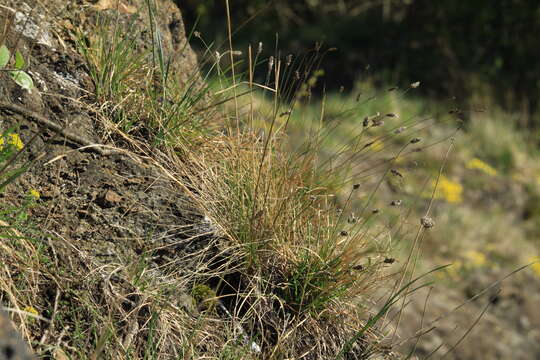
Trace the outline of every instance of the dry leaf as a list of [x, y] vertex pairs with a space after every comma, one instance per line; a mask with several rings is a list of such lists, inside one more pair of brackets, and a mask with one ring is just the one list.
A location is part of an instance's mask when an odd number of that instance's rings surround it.
[[54, 360], [70, 360], [70, 359], [67, 355], [61, 348], [56, 348], [58, 349], [55, 349], [53, 354], [54, 358]]
[[123, 3], [120, 3], [118, 9], [121, 12], [125, 14], [133, 14], [137, 12], [137, 8], [135, 6], [131, 5], [127, 5]]

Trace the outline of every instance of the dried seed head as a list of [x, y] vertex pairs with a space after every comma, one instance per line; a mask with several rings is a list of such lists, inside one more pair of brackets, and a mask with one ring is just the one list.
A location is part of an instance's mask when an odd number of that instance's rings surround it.
[[366, 116], [363, 121], [363, 127], [367, 127], [369, 124], [369, 118]]
[[295, 72], [295, 78], [296, 80], [300, 80], [300, 74], [298, 70], [296, 71]]
[[288, 110], [284, 112], [282, 112], [279, 116], [281, 117], [290, 115], [292, 112], [292, 110]]
[[375, 127], [384, 125], [385, 121], [379, 118], [376, 118], [372, 120], [372, 127]]
[[242, 51], [238, 50], [234, 50], [236, 51], [232, 51], [232, 55], [235, 56], [240, 56], [242, 55]]
[[196, 38], [201, 38], [201, 33], [198, 31], [194, 31], [194, 33], [193, 33]]
[[412, 88], [418, 88], [420, 85], [420, 81], [418, 81], [413, 83], [409, 86]]
[[413, 144], [417, 143], [421, 141], [421, 138], [416, 137], [410, 140], [411, 145], [412, 144]]
[[407, 129], [405, 128], [407, 127], [403, 126], [399, 128], [394, 131], [394, 134], [399, 134]]
[[344, 87], [342, 84], [339, 89], [339, 93], [343, 93], [345, 88]]
[[425, 216], [420, 219], [420, 221], [421, 225], [426, 229], [432, 228], [435, 224], [432, 218]]
[[361, 184], [354, 184], [353, 186], [353, 190], [355, 190], [359, 189], [360, 185]]
[[364, 266], [360, 264], [356, 265], [351, 268], [358, 271], [360, 271], [364, 270]]
[[392, 169], [390, 170], [393, 175], [403, 178], [403, 176], [398, 170]]
[[287, 55], [286, 60], [286, 66], [289, 66], [292, 62], [293, 55], [292, 54], [288, 54], [290, 55]]
[[396, 199], [398, 200], [392, 200], [390, 204], [392, 206], [400, 206], [402, 204], [402, 200]]
[[261, 42], [259, 42], [258, 47], [257, 54], [258, 56], [261, 52], [262, 54], [263, 48], [263, 43]]

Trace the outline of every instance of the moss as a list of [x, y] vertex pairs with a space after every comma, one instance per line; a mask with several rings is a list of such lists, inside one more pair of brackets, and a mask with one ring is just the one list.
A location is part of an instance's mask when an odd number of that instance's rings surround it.
[[200, 311], [214, 311], [217, 303], [217, 296], [215, 291], [208, 286], [204, 284], [195, 284], [191, 291], [191, 296], [193, 297], [195, 304]]

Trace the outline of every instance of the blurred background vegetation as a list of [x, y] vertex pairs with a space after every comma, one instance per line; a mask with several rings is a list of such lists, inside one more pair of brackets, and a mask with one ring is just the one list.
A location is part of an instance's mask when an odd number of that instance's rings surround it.
[[[305, 52], [317, 42], [338, 49], [326, 57], [323, 66], [326, 75], [324, 81], [327, 88], [352, 88], [355, 82], [368, 78], [379, 83], [406, 84], [419, 81], [424, 85], [420, 90], [431, 98], [455, 98], [464, 105], [487, 97], [507, 111], [517, 111], [521, 115], [516, 120], [519, 126], [536, 129], [540, 128], [539, 104], [540, 68], [540, 53], [537, 38], [540, 28], [540, 3], [536, 0], [503, 0], [495, 2], [488, 0], [457, 1], [453, 0], [338, 0], [334, 1], [312, 0], [289, 1], [285, 0], [236, 0], [230, 2], [233, 27], [236, 31], [235, 44], [240, 49], [263, 42], [267, 49], [277, 48], [284, 54]], [[194, 26], [207, 38], [221, 45], [226, 39], [226, 16], [225, 1], [205, 0], [180, 1], [189, 31]]]

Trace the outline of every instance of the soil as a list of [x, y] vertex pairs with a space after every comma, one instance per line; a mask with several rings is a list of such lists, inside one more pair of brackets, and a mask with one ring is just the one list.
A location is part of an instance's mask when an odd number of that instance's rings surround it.
[[[90, 149], [76, 150], [82, 145], [68, 139], [19, 112], [0, 107], [0, 123], [3, 129], [15, 128], [26, 147], [18, 159], [19, 163], [31, 162], [31, 170], [15, 184], [7, 193], [23, 193], [33, 188], [41, 193], [40, 205], [31, 213], [45, 229], [67, 239], [72, 239], [77, 247], [91, 247], [94, 251], [109, 254], [134, 250], [133, 257], [139, 250], [133, 244], [148, 242], [173, 248], [187, 246], [181, 241], [195, 234], [208, 232], [208, 225], [192, 206], [177, 184], [172, 183], [168, 176], [148, 159], [127, 151], [105, 156]], [[25, 109], [35, 112], [92, 143], [105, 143], [99, 134], [103, 132], [97, 120], [85, 102], [92, 100], [87, 95], [92, 89], [92, 82], [87, 73], [82, 59], [72, 48], [60, 49], [37, 43], [35, 39], [26, 37], [16, 32], [9, 32], [6, 44], [13, 49], [16, 45], [28, 64], [37, 88], [30, 92], [22, 89], [9, 78], [6, 72], [1, 73], [0, 98]], [[43, 31], [47, 31], [48, 25], [43, 25]]]
[[[505, 275], [501, 270], [485, 272], [481, 271], [471, 273], [462, 284], [451, 286], [436, 286], [428, 295], [428, 291], [420, 291], [412, 296], [410, 305], [406, 309], [400, 325], [400, 334], [402, 339], [413, 338], [401, 350], [405, 355], [414, 347], [417, 358], [424, 358], [435, 351], [434, 358], [440, 358], [444, 355], [446, 359], [536, 359], [540, 357], [540, 313], [537, 308], [540, 303], [540, 285], [533, 275], [525, 271], [519, 272], [502, 281]], [[427, 330], [434, 326], [432, 330], [421, 336], [416, 346], [414, 337], [420, 333], [419, 329]]]

